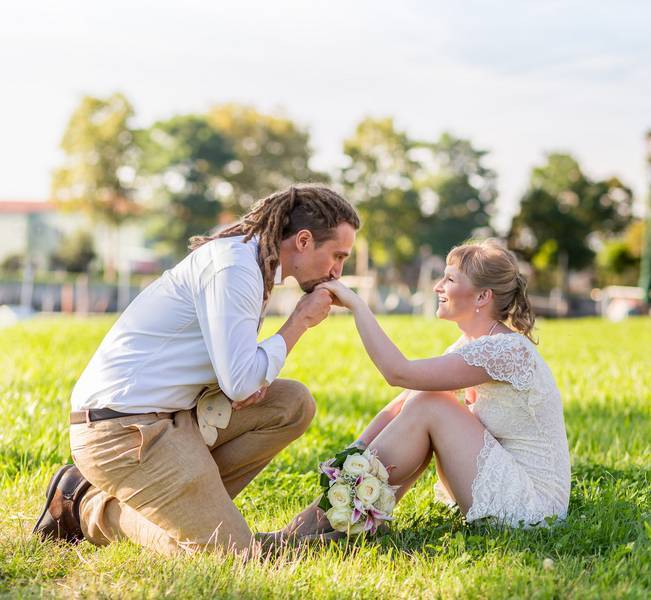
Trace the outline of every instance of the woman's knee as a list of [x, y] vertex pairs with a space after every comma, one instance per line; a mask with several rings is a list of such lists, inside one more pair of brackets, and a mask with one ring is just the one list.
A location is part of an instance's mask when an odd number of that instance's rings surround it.
[[434, 417], [438, 414], [456, 407], [457, 402], [454, 396], [451, 392], [432, 392], [422, 391], [411, 394], [404, 404], [401, 412], [406, 416], [411, 416], [418, 418]]

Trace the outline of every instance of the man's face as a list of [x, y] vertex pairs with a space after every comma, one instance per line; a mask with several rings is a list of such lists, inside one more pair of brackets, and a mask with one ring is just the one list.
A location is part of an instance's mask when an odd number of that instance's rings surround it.
[[336, 227], [336, 234], [334, 238], [322, 243], [317, 247], [311, 234], [306, 241], [301, 239], [301, 231], [297, 235], [297, 246], [298, 250], [295, 255], [293, 275], [297, 280], [302, 290], [307, 293], [311, 292], [318, 284], [331, 279], [337, 279], [341, 276], [344, 263], [351, 253], [355, 239], [355, 230], [349, 223], [343, 223]]

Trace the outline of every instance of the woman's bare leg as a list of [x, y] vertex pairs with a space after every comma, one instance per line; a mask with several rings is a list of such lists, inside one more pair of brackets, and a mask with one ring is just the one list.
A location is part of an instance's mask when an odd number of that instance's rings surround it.
[[[322, 509], [318, 508], [319, 499], [317, 499], [297, 515], [285, 528], [273, 534], [274, 539], [292, 536], [312, 534], [332, 530], [331, 526], [325, 517]], [[374, 418], [365, 429], [358, 439], [367, 445], [398, 415], [406, 400], [418, 393], [411, 390], [403, 390], [386, 406]]]
[[[439, 478], [455, 499], [465, 514], [472, 504], [472, 483], [476, 475], [476, 459], [484, 444], [484, 427], [476, 417], [449, 392], [409, 392], [400, 412], [377, 436], [370, 445], [370, 449], [377, 451], [379, 459], [386, 465], [396, 465], [390, 476], [390, 484], [401, 486], [396, 495], [397, 501], [401, 498], [425, 470], [434, 454]], [[279, 533], [281, 537], [311, 535], [332, 529], [316, 501], [303, 511], [285, 528]]]
[[465, 514], [472, 505], [472, 484], [476, 475], [476, 461], [484, 443], [484, 427], [478, 419], [449, 392], [421, 392], [408, 399], [397, 418], [392, 421], [368, 447], [377, 452], [378, 458], [386, 465], [396, 465], [390, 476], [390, 483], [400, 485], [411, 481], [420, 473], [432, 446], [443, 475], [443, 480]]
[[[332, 530], [323, 510], [318, 507], [319, 498], [313, 502], [293, 519], [284, 529], [276, 533], [284, 538], [292, 536], [298, 536], [302, 537], [313, 534], [330, 531]], [[433, 454], [433, 450], [431, 447], [428, 455], [418, 470], [405, 481], [395, 485], [401, 485], [400, 489], [396, 491], [396, 501], [399, 501], [429, 465]]]
[[433, 454], [433, 447], [430, 447], [429, 451], [425, 459], [421, 465], [406, 481], [394, 484], [395, 485], [400, 485], [400, 488], [396, 492], [396, 502], [400, 501], [400, 500], [420, 477], [425, 470], [429, 467]]

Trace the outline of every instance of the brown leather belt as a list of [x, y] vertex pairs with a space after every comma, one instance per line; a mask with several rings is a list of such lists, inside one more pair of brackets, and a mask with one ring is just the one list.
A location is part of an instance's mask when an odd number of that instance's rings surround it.
[[[134, 416], [147, 413], [126, 413], [117, 411], [107, 408], [101, 408], [99, 409], [89, 409], [81, 411], [72, 411], [70, 414], [70, 424], [80, 424], [124, 417]], [[168, 418], [172, 418], [171, 412]]]

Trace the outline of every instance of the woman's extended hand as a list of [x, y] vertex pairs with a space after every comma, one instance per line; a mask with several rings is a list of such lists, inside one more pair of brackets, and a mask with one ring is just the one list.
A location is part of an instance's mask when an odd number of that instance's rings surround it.
[[352, 290], [337, 280], [330, 280], [318, 285], [315, 289], [325, 289], [334, 296], [335, 303], [352, 310], [354, 304], [361, 301], [358, 295]]

